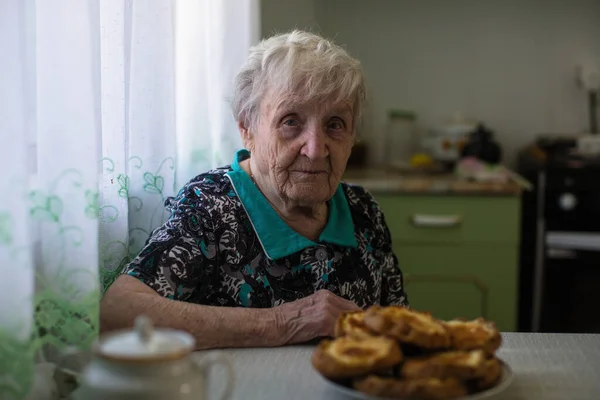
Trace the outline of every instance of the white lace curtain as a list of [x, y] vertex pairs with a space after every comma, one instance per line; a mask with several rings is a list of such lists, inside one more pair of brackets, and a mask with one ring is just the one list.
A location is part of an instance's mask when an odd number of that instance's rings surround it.
[[97, 336], [98, 304], [102, 288], [113, 280], [120, 267], [139, 251], [150, 232], [166, 219], [163, 203], [187, 180], [211, 167], [228, 163], [241, 142], [227, 102], [233, 76], [246, 56], [248, 47], [258, 39], [258, 0], [0, 0], [0, 228], [0, 398], [25, 398], [32, 383], [35, 362], [51, 361], [66, 344], [86, 348]]

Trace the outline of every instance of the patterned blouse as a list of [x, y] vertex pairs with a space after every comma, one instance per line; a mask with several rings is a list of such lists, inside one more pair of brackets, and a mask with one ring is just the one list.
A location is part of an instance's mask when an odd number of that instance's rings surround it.
[[318, 240], [313, 242], [295, 232], [281, 219], [249, 177], [239, 166], [239, 162], [250, 156], [248, 151], [242, 150], [237, 153], [232, 165], [216, 169], [200, 175], [188, 182], [177, 196], [167, 199], [165, 205], [173, 214], [162, 226], [154, 230], [139, 255], [123, 269], [123, 273], [138, 278], [164, 297], [203, 305], [256, 307], [263, 308], [276, 306], [308, 296], [321, 289], [326, 289], [363, 307], [376, 304], [385, 305], [408, 305], [403, 286], [403, 278], [391, 246], [391, 237], [382, 212], [372, 196], [360, 187], [341, 183], [329, 204], [328, 222]]

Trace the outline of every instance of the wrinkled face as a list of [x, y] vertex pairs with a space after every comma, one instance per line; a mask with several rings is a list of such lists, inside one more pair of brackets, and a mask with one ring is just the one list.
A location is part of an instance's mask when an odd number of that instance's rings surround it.
[[352, 103], [348, 101], [334, 102], [298, 102], [289, 96], [283, 98], [267, 95], [262, 102], [256, 129], [244, 137], [245, 145], [252, 153], [253, 174], [265, 183], [263, 190], [269, 190], [284, 201], [303, 207], [312, 207], [329, 200], [335, 192], [346, 166], [355, 139], [354, 132]]

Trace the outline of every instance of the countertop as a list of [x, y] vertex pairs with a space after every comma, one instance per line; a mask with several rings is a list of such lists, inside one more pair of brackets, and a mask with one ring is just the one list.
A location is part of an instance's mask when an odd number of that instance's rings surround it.
[[[514, 378], [510, 386], [495, 398], [502, 400], [560, 400], [600, 399], [600, 335], [543, 334], [527, 333], [504, 333], [502, 346], [498, 354], [513, 370]], [[342, 400], [347, 398], [330, 388], [314, 370], [310, 363], [313, 347], [308, 345], [266, 349], [233, 349], [202, 352], [208, 355], [213, 352], [224, 353], [231, 359], [237, 376], [231, 400], [296, 400]], [[218, 367], [210, 374], [208, 400], [217, 399], [222, 387], [223, 372]]]
[[387, 169], [371, 168], [363, 169], [348, 169], [343, 176], [343, 182], [360, 185], [370, 192], [375, 193], [392, 193], [455, 195], [480, 195], [517, 196], [529, 185], [522, 178], [515, 174], [506, 182], [487, 182], [462, 179], [451, 173], [405, 172]]

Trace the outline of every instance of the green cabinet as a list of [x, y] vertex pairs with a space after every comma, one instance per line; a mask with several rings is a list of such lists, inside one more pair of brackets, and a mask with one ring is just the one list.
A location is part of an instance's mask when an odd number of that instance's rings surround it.
[[520, 214], [519, 196], [462, 196], [383, 194], [376, 194], [376, 198], [383, 210], [392, 235], [392, 243], [405, 277], [406, 289], [412, 308], [431, 312], [434, 316], [445, 319], [458, 317], [471, 318], [482, 316], [495, 322], [501, 331], [515, 331], [517, 311], [518, 257]]

